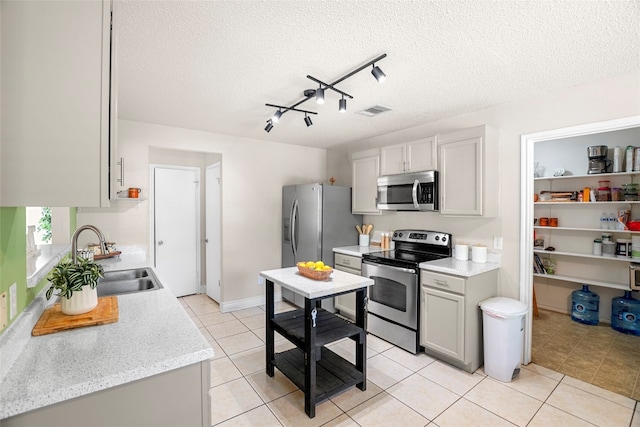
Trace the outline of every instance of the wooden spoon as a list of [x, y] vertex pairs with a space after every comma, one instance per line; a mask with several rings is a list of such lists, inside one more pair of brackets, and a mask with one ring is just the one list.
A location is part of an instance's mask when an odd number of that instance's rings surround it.
[[360, 235], [364, 234], [362, 228], [361, 229], [360, 225], [356, 225], [356, 228], [359, 234], [362, 234]]

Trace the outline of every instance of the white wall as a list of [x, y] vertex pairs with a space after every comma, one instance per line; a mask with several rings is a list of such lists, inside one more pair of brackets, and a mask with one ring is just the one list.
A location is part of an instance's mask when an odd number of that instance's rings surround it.
[[[149, 188], [149, 153], [151, 147], [195, 151], [205, 153], [219, 153], [222, 159], [222, 302], [227, 303], [258, 299], [264, 295], [264, 287], [257, 285], [258, 272], [262, 270], [279, 268], [281, 264], [281, 208], [282, 186], [296, 183], [324, 182], [326, 178], [326, 150], [296, 146], [261, 140], [254, 140], [166, 126], [119, 120], [118, 124], [119, 148], [126, 161], [129, 186], [143, 188], [143, 196]], [[90, 223], [99, 227], [109, 238], [118, 244], [147, 246], [149, 239], [149, 213], [148, 200], [137, 205], [123, 207], [121, 202], [112, 202], [112, 207], [104, 209], [81, 209], [78, 215], [78, 225]]]
[[[417, 127], [351, 144], [347, 147], [350, 152], [362, 149], [410, 141], [420, 138], [485, 124], [497, 129], [499, 136], [499, 151], [500, 183], [499, 188], [489, 190], [499, 192], [499, 215], [490, 219], [441, 217], [436, 213], [423, 213], [407, 212], [365, 216], [365, 221], [373, 223], [376, 230], [389, 230], [410, 227], [447, 231], [453, 234], [455, 240], [464, 240], [470, 243], [478, 242], [492, 246], [494, 236], [502, 236], [504, 241], [501, 253], [502, 265], [500, 272], [499, 294], [513, 298], [519, 298], [520, 192], [520, 136], [525, 134], [640, 114], [640, 76], [637, 72], [553, 92], [541, 96], [442, 120]], [[330, 151], [328, 158], [327, 175], [344, 174], [342, 163], [335, 161]], [[344, 146], [335, 149], [345, 150]]]
[[[615, 147], [620, 145], [622, 155], [621, 170], [625, 170], [625, 146], [640, 146], [640, 128], [627, 129], [577, 137], [565, 138], [549, 141], [536, 142], [535, 146], [534, 159], [541, 169], [541, 176], [548, 177], [554, 176], [554, 171], [558, 168], [565, 169], [565, 175], [586, 175], [589, 168], [588, 153], [587, 146], [604, 145], [609, 146], [607, 158], [612, 161]], [[613, 173], [613, 162], [608, 170]]]

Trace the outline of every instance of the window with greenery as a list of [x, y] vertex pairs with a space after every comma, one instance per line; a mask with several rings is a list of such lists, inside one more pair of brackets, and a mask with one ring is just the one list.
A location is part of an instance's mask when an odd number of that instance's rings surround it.
[[41, 207], [41, 216], [38, 224], [37, 231], [41, 233], [41, 240], [45, 243], [51, 243], [52, 236], [51, 227], [51, 207]]
[[26, 215], [27, 235], [28, 233], [29, 226], [35, 226], [34, 240], [36, 245], [51, 244], [52, 242], [52, 211], [50, 207], [26, 207]]

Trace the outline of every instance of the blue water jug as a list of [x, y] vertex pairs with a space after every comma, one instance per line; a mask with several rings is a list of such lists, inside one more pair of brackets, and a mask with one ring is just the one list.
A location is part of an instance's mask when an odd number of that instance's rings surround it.
[[589, 290], [588, 285], [583, 285], [581, 290], [576, 290], [572, 292], [572, 304], [571, 319], [577, 322], [590, 325], [597, 325], [599, 322], [599, 306], [600, 296]]
[[624, 296], [615, 298], [612, 299], [611, 321], [611, 325], [614, 330], [625, 333], [635, 335], [640, 335], [640, 302], [631, 296], [631, 291], [625, 291]]

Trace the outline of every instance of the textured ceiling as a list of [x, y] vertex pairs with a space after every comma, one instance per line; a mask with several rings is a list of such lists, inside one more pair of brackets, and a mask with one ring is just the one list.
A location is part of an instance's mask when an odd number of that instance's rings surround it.
[[[382, 134], [562, 88], [640, 70], [640, 1], [444, 1], [316, 0], [154, 1], [123, 0], [117, 9], [118, 35], [118, 118], [208, 131], [216, 133], [325, 148]], [[338, 94], [327, 91], [325, 105], [318, 105], [312, 99], [298, 107], [319, 112], [308, 129], [302, 113], [287, 112], [270, 133], [264, 132], [265, 123], [275, 111], [263, 104], [289, 105], [305, 98], [302, 90], [318, 86], [305, 77], [309, 74], [329, 83], [384, 53], [389, 56], [378, 63], [388, 78], [379, 85], [367, 69], [336, 86], [355, 97], [348, 101], [348, 113], [338, 113]], [[355, 112], [380, 104], [393, 110], [370, 119]]]

